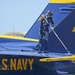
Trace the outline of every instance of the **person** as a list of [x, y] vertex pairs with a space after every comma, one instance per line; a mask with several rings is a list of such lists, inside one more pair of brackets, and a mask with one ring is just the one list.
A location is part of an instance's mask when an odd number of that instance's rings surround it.
[[44, 41], [45, 48], [44, 49], [45, 53], [48, 53], [48, 40], [49, 30], [50, 22], [51, 24], [51, 29], [54, 29], [54, 22], [52, 18], [53, 12], [51, 11], [49, 11], [45, 14], [47, 15], [43, 15], [37, 20], [40, 22], [41, 22], [39, 34], [39, 49], [38, 47], [39, 51], [38, 53], [41, 53], [42, 47], [43, 43], [42, 45], [43, 41], [42, 43], [43, 39]]

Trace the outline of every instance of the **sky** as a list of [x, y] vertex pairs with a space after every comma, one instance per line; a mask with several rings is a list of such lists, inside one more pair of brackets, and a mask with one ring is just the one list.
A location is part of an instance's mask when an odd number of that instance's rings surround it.
[[10, 32], [14, 32], [12, 31], [17, 32], [25, 32], [26, 33], [30, 28], [39, 16], [41, 12], [42, 12], [49, 2], [49, 0], [0, 0], [0, 34], [4, 34]]

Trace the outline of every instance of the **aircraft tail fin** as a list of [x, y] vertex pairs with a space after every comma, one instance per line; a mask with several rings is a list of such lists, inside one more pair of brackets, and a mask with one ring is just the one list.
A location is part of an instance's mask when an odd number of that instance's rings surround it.
[[[63, 5], [65, 4], [56, 4], [50, 3], [52, 4], [49, 3], [43, 11], [38, 18], [42, 15], [42, 14], [46, 14], [48, 12], [46, 11], [52, 10], [54, 13], [53, 17], [54, 21], [56, 23], [56, 27], [68, 14], [72, 11], [68, 11], [66, 12], [61, 10], [63, 10], [63, 7], [69, 6], [67, 4]], [[40, 22], [38, 22], [38, 19], [37, 19], [33, 25], [29, 30], [25, 36], [25, 37], [30, 38], [38, 39], [40, 37], [38, 37], [40, 25]], [[56, 18], [58, 15], [59, 18], [58, 19]], [[62, 13], [66, 13], [67, 14], [62, 14]], [[62, 9], [60, 9], [61, 7]], [[56, 8], [56, 9], [55, 10], [55, 8]]]
[[[75, 8], [61, 23], [54, 29], [55, 31], [58, 35], [64, 44], [71, 53], [75, 53], [75, 14], [74, 16], [75, 12]], [[49, 35], [49, 43], [48, 41], [49, 47], [48, 45], [49, 48], [48, 49], [52, 52], [56, 52], [61, 53], [59, 52], [63, 53], [67, 53], [66, 49], [65, 49], [58, 39], [52, 31]]]

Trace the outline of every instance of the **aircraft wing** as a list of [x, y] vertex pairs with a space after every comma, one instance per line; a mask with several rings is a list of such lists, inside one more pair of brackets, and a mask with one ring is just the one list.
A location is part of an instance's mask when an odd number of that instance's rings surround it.
[[25, 51], [29, 50], [27, 51], [32, 51], [36, 46], [38, 42], [38, 40], [36, 39], [28, 38], [22, 37], [10, 36], [4, 35], [0, 35], [0, 51], [5, 50], [16, 51], [27, 50]]
[[[70, 3], [66, 4], [68, 3], [63, 4], [59, 4], [49, 3], [45, 9], [41, 14], [45, 14], [48, 10], [52, 10], [54, 13], [53, 17], [55, 24], [55, 29], [54, 29], [55, 31], [63, 42], [67, 48], [71, 53], [75, 53], [74, 48], [75, 50], [75, 38], [74, 40], [75, 34], [75, 19], [74, 21], [75, 15], [75, 5], [72, 3], [68, 4]], [[7, 36], [1, 35], [0, 38], [0, 48], [1, 52], [3, 50], [8, 50], [12, 51], [13, 50], [17, 50], [21, 51], [22, 50], [31, 51], [35, 50], [36, 52], [35, 47], [37, 46], [39, 37], [39, 33], [38, 35], [39, 31], [40, 24], [36, 19], [36, 21], [30, 29], [24, 38], [20, 38], [11, 36]], [[64, 48], [60, 42], [51, 30], [50, 29], [49, 37], [48, 46], [49, 44], [48, 48], [49, 52], [58, 53], [67, 53], [67, 52]], [[41, 16], [40, 14], [39, 18]]]

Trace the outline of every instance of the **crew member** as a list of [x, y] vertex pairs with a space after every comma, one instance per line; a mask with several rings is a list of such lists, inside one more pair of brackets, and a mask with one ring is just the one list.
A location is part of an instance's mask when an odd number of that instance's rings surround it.
[[39, 34], [39, 53], [41, 53], [42, 48], [42, 44], [43, 42], [42, 41], [44, 40], [45, 49], [44, 50], [46, 54], [48, 51], [48, 40], [49, 30], [50, 22], [51, 24], [51, 29], [54, 29], [54, 22], [52, 18], [53, 12], [51, 11], [49, 11], [45, 14], [47, 15], [43, 15], [37, 20], [40, 22], [41, 22]]

